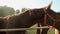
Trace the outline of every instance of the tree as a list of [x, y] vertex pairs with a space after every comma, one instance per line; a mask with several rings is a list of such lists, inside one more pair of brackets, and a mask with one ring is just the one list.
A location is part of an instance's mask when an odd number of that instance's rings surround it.
[[5, 4], [5, 6], [0, 6], [0, 16], [5, 16], [15, 14], [15, 10], [13, 8], [9, 7], [8, 8]]
[[25, 12], [27, 9], [28, 8], [22, 8], [21, 12]]
[[20, 13], [20, 12], [17, 8], [16, 13], [16, 14]]
[[0, 9], [0, 16], [4, 16], [4, 13], [1, 7]]

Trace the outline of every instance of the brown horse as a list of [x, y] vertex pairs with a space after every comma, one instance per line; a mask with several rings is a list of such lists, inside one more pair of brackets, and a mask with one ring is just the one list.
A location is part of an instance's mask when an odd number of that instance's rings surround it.
[[[11, 28], [28, 28], [33, 25], [37, 23], [35, 22], [39, 22], [39, 24], [41, 24], [43, 26], [53, 26], [59, 30], [60, 32], [60, 26], [59, 28], [60, 24], [59, 26], [60, 22], [59, 24], [60, 20], [60, 15], [56, 15], [58, 14], [56, 13], [51, 9], [50, 8], [51, 4], [50, 3], [47, 7], [35, 9], [28, 10], [25, 12], [21, 14], [9, 16], [5, 17], [1, 17], [0, 20], [0, 29], [3, 29], [8, 28], [6, 29]], [[21, 31], [15, 31], [7, 32], [9, 31], [5, 32], [0, 32], [0, 34], [25, 34], [25, 30]], [[47, 34], [48, 29], [43, 29], [42, 33], [41, 34]], [[39, 34], [41, 33], [37, 33]]]
[[[35, 22], [43, 17], [42, 14], [43, 16], [42, 12], [43, 14], [42, 8], [40, 9], [36, 9], [28, 10], [25, 12], [21, 14], [13, 15], [4, 17], [0, 17], [0, 29], [6, 29], [11, 28], [9, 29], [16, 28], [28, 28], [33, 25], [37, 23]], [[0, 34], [25, 34], [25, 30], [21, 31], [14, 31], [8, 32], [10, 31], [4, 32], [0, 32]], [[41, 16], [42, 16], [42, 17], [41, 18]]]

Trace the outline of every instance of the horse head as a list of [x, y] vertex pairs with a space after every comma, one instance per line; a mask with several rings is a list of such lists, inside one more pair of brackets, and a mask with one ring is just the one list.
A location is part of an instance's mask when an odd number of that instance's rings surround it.
[[31, 16], [33, 13], [33, 16], [37, 19], [41, 19], [47, 12], [52, 11], [54, 10], [50, 9], [51, 7], [52, 1], [49, 5], [42, 8], [38, 8], [32, 9], [30, 11]]

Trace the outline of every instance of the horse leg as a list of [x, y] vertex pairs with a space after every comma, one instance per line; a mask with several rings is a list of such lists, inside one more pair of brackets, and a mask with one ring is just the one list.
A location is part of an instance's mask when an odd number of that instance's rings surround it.
[[[50, 28], [43, 28], [41, 34], [47, 34], [47, 33], [49, 29]], [[45, 25], [42, 23], [41, 22], [41, 26], [47, 26]]]
[[41, 34], [47, 34], [49, 28], [46, 28], [42, 29], [42, 30]]
[[[37, 29], [37, 34], [40, 34], [40, 29]], [[39, 24], [38, 22], [37, 27], [40, 27], [40, 23]]]

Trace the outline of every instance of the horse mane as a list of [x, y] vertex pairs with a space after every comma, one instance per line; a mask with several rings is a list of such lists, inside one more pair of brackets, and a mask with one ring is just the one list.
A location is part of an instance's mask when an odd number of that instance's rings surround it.
[[20, 16], [27, 12], [39, 9], [42, 9], [40, 8], [37, 8], [33, 9], [29, 9], [23, 12], [16, 14], [8, 15], [3, 17], [1, 16], [0, 18], [7, 18], [7, 19], [14, 16]]
[[57, 17], [59, 17], [60, 19], [60, 13], [56, 13]]

